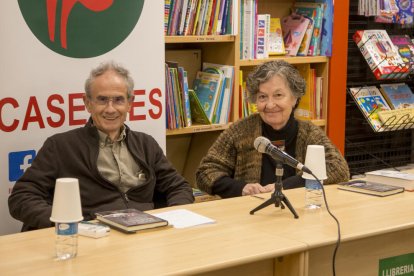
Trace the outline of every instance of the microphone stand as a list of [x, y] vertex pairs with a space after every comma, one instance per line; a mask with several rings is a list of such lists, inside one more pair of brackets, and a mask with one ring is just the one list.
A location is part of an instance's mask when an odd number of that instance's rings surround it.
[[275, 188], [274, 193], [270, 196], [272, 197], [249, 212], [252, 215], [257, 211], [264, 208], [273, 203], [275, 204], [275, 207], [281, 207], [281, 209], [285, 209], [285, 207], [283, 203], [284, 202], [289, 209], [293, 214], [295, 219], [299, 218], [299, 217], [286, 196], [282, 193], [282, 186], [283, 166], [282, 162], [278, 161], [276, 161], [276, 177]]

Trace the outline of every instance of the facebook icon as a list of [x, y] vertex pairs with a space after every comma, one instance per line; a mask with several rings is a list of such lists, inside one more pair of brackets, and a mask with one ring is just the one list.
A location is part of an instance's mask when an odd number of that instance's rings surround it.
[[15, 181], [19, 179], [23, 174], [26, 169], [30, 166], [36, 155], [36, 151], [34, 150], [28, 150], [26, 151], [14, 152], [10, 152], [9, 155], [9, 181]]

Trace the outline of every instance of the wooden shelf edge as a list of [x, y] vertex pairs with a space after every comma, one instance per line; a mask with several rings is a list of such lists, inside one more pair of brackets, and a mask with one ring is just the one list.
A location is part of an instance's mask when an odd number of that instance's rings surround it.
[[202, 125], [194, 125], [190, 127], [183, 128], [172, 130], [166, 130], [166, 135], [169, 136], [186, 134], [199, 133], [211, 131], [220, 131], [228, 128], [231, 124], [232, 123], [227, 123], [229, 124], [222, 124]]
[[211, 42], [234, 42], [235, 40], [235, 36], [233, 35], [207, 35], [205, 36], [165, 36], [165, 43], [195, 43], [204, 42], [202, 43]]
[[324, 127], [326, 126], [326, 120], [324, 119], [315, 119], [310, 121], [312, 122], [312, 123], [317, 126]]
[[256, 66], [265, 62], [275, 60], [284, 60], [292, 64], [316, 63], [325, 63], [329, 61], [329, 57], [323, 56], [302, 57], [275, 56], [265, 59], [245, 60], [240, 60], [239, 62], [239, 66], [241, 67]]

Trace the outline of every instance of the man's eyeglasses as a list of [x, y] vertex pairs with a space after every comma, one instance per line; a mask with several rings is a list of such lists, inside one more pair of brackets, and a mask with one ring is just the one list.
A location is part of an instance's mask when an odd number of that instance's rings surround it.
[[91, 99], [92, 101], [98, 105], [107, 105], [111, 100], [113, 105], [119, 105], [117, 106], [125, 105], [127, 101], [127, 99], [123, 96], [108, 97], [106, 96], [99, 96], [94, 99]]

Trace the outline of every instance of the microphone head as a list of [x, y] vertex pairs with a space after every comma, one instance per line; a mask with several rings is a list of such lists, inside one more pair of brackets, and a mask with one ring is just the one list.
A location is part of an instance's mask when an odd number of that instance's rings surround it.
[[266, 147], [270, 144], [271, 144], [270, 140], [262, 136], [260, 136], [256, 138], [254, 142], [254, 146], [257, 151], [261, 153], [266, 153]]

